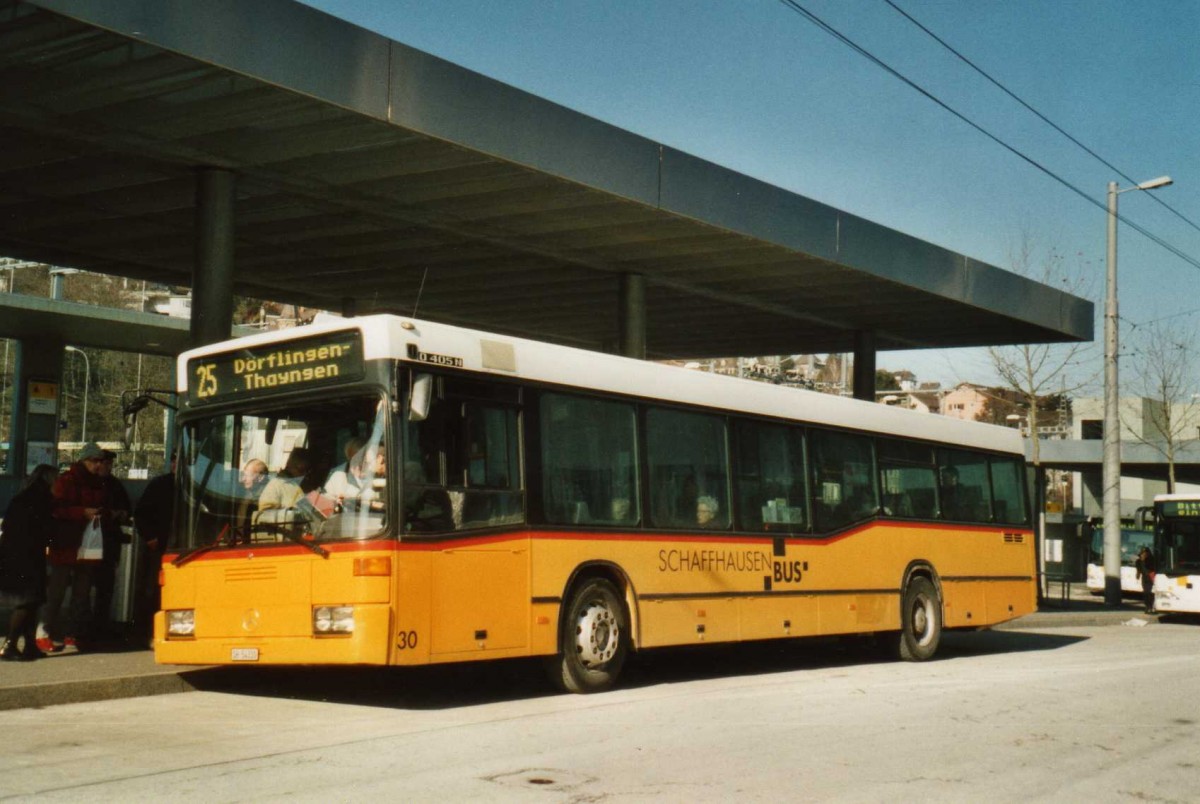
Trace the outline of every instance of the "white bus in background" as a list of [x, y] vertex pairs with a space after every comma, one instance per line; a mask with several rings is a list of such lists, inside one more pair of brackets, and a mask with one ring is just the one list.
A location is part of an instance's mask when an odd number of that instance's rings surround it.
[[[1142, 594], [1141, 582], [1136, 575], [1135, 563], [1138, 553], [1143, 546], [1153, 546], [1154, 532], [1148, 529], [1121, 527], [1121, 589], [1123, 594], [1134, 595]], [[1095, 527], [1089, 554], [1086, 583], [1090, 593], [1098, 595], [1103, 594], [1105, 589], [1104, 548], [1104, 533], [1102, 527]]]
[[1157, 561], [1157, 575], [1154, 586], [1156, 609], [1163, 613], [1200, 613], [1200, 494], [1171, 494], [1156, 496], [1154, 505], [1156, 517], [1155, 536], [1155, 554]]

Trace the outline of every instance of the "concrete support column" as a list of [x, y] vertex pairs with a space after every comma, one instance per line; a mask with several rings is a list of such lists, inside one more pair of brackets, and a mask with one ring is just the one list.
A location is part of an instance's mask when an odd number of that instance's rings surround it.
[[875, 401], [876, 343], [876, 337], [874, 332], [863, 330], [859, 330], [854, 332], [854, 352], [852, 385], [854, 398], [869, 401]]
[[639, 359], [646, 359], [646, 281], [643, 274], [622, 274], [620, 284], [620, 354]]
[[197, 172], [195, 262], [193, 270], [191, 324], [191, 343], [198, 346], [229, 338], [232, 330], [232, 295], [234, 260], [236, 177], [231, 171], [214, 168], [202, 168]]

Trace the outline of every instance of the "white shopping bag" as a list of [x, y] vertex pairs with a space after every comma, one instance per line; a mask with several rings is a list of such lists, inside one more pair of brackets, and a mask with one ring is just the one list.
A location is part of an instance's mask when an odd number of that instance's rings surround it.
[[82, 542], [77, 555], [78, 560], [103, 560], [103, 539], [101, 526], [98, 518], [93, 518], [85, 527]]

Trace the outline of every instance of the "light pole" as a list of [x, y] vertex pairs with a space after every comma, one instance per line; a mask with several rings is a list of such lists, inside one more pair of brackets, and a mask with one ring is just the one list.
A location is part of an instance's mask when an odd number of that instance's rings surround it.
[[1117, 182], [1109, 182], [1107, 192], [1107, 271], [1106, 276], [1104, 406], [1103, 483], [1103, 502], [1105, 601], [1109, 606], [1119, 606], [1121, 602], [1120, 509], [1120, 444], [1118, 368], [1117, 218], [1118, 195], [1132, 190], [1152, 190], [1172, 184], [1170, 177], [1163, 176], [1123, 190], [1118, 189]]
[[86, 443], [86, 429], [88, 405], [88, 388], [90, 381], [90, 361], [86, 352], [73, 346], [67, 345], [65, 351], [78, 353], [84, 358], [85, 364], [85, 377], [83, 401], [81, 431], [81, 441]]

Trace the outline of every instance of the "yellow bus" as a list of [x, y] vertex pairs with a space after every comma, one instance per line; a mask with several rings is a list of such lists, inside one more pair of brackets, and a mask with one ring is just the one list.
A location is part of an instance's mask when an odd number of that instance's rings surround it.
[[905, 660], [931, 659], [944, 629], [979, 629], [1026, 614], [1036, 607], [1035, 568], [1022, 442], [1015, 431], [826, 395], [401, 317], [367, 316], [230, 341], [185, 352], [179, 357], [180, 438], [176, 527], [162, 568], [162, 609], [155, 622], [156, 659], [171, 664], [417, 665], [514, 657], [544, 657], [553, 680], [566, 691], [589, 692], [611, 687], [630, 652], [665, 646], [849, 634], [878, 634]]

